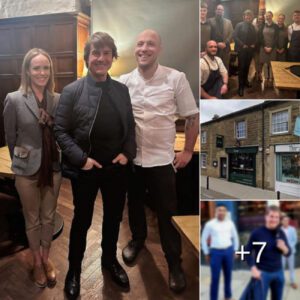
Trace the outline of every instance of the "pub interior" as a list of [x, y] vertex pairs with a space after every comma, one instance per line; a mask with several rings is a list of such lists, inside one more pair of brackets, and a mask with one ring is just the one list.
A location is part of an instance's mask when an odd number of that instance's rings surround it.
[[[40, 2], [35, 0], [23, 1], [0, 1], [2, 9], [0, 15], [0, 299], [66, 299], [64, 288], [68, 265], [69, 239], [74, 209], [71, 183], [68, 178], [63, 178], [58, 197], [50, 256], [56, 270], [56, 283], [43, 289], [34, 284], [33, 266], [34, 262], [25, 231], [25, 222], [20, 197], [15, 186], [15, 175], [11, 168], [12, 163], [5, 134], [3, 113], [7, 94], [17, 90], [20, 86], [22, 63], [25, 55], [31, 48], [42, 48], [50, 54], [52, 60], [55, 85], [55, 92], [61, 93], [65, 86], [87, 75], [88, 71], [83, 57], [85, 44], [92, 33], [99, 31], [106, 32], [114, 38], [120, 57], [114, 62], [109, 74], [114, 79], [118, 80], [121, 75], [132, 71], [136, 66], [133, 49], [137, 35], [147, 28], [152, 28], [160, 33], [163, 44], [163, 52], [161, 56], [160, 63], [185, 73], [191, 87], [193, 98], [197, 103], [199, 78], [198, 69], [198, 41], [193, 37], [198, 36], [198, 1], [153, 1], [120, 1], [84, 0], [62, 1], [57, 0]], [[182, 250], [182, 268], [185, 274], [187, 287], [183, 292], [177, 293], [170, 290], [168, 281], [169, 271], [162, 249], [156, 210], [151, 201], [151, 195], [147, 194], [145, 207], [148, 233], [146, 243], [137, 259], [133, 264], [124, 264], [122, 257], [122, 250], [131, 238], [129, 224], [127, 202], [124, 208], [117, 246], [117, 258], [127, 272], [131, 288], [124, 290], [114, 283], [108, 274], [101, 270], [101, 245], [103, 210], [102, 195], [98, 192], [94, 207], [92, 223], [88, 232], [86, 249], [81, 271], [81, 282], [80, 299], [199, 299], [199, 137], [193, 149], [190, 162], [176, 173], [176, 196], [178, 200], [178, 210], [172, 220], [172, 225], [181, 236]], [[178, 153], [185, 147], [185, 119], [179, 118], [176, 122], [176, 139], [173, 152]], [[184, 54], [176, 48], [178, 43], [187, 45]], [[182, 24], [176, 33], [172, 29], [180, 18]], [[192, 17], [186, 18], [186, 13]], [[186, 56], [191, 58], [186, 62]], [[192, 29], [187, 32], [187, 27]]]
[[[225, 94], [223, 92], [221, 98], [228, 99], [298, 99], [300, 86], [299, 70], [295, 72], [291, 69], [299, 67], [299, 59], [295, 58], [291, 59], [288, 54], [294, 42], [291, 39], [292, 32], [294, 32], [294, 39], [299, 21], [295, 21], [295, 15], [300, 17], [299, 6], [299, 2], [296, 0], [287, 1], [273, 0], [245, 0], [241, 1], [237, 0], [205, 0], [200, 2], [205, 5], [204, 9], [207, 13], [205, 20], [200, 21], [202, 41], [201, 43], [205, 44], [209, 39], [214, 40], [221, 41], [221, 36], [218, 37], [218, 28], [214, 25], [218, 7], [221, 9], [226, 22], [220, 30], [223, 31], [223, 37], [226, 44], [224, 58], [219, 47], [216, 55], [221, 57], [228, 74], [228, 87]], [[248, 14], [250, 31], [246, 31], [241, 22], [247, 23], [244, 16], [245, 11]], [[270, 39], [270, 53], [265, 52], [268, 39]], [[210, 33], [206, 29], [211, 22], [212, 25]], [[269, 26], [274, 27], [274, 31], [268, 33]], [[244, 47], [249, 42], [249, 50]], [[201, 54], [205, 46], [201, 44]], [[202, 94], [201, 98], [209, 98]], [[200, 10], [200, 20], [201, 18], [201, 8]], [[265, 26], [265, 22], [269, 23]], [[245, 80], [242, 76], [246, 76]]]

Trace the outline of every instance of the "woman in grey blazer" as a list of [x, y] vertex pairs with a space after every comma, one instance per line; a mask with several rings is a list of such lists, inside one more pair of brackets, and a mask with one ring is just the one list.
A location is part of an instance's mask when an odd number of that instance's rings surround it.
[[12, 169], [15, 174], [15, 184], [22, 204], [26, 227], [28, 242], [34, 258], [33, 276], [35, 284], [44, 288], [48, 283], [55, 283], [56, 279], [55, 270], [53, 264], [48, 257], [51, 244], [54, 226], [54, 220], [61, 179], [59, 163], [59, 155], [52, 130], [54, 115], [59, 98], [58, 94], [54, 93], [54, 83], [53, 66], [50, 56], [43, 49], [33, 48], [25, 55], [22, 67], [21, 84], [19, 90], [8, 94], [4, 102], [4, 123], [6, 139], [12, 161]]

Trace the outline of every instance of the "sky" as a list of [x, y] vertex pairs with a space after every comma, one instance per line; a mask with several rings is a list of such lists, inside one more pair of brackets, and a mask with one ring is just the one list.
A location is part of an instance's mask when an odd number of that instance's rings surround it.
[[220, 116], [220, 117], [229, 114], [229, 113], [238, 111], [248, 107], [256, 105], [260, 103], [264, 102], [264, 100], [201, 100], [200, 103], [200, 123], [203, 123], [208, 121], [212, 119], [212, 117], [216, 114]]

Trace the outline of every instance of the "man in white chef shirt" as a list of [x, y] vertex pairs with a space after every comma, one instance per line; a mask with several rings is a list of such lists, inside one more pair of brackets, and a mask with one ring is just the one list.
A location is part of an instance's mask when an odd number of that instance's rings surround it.
[[235, 225], [227, 216], [228, 212], [226, 207], [223, 203], [217, 206], [216, 213], [216, 217], [205, 224], [202, 234], [201, 241], [202, 248], [207, 262], [210, 263], [211, 273], [210, 296], [210, 300], [218, 300], [218, 294], [220, 274], [222, 269], [224, 274], [225, 299], [232, 299], [232, 294], [231, 283], [233, 264], [235, 253], [239, 247], [239, 239]]
[[[158, 57], [162, 50], [161, 39], [156, 31], [148, 29], [138, 35], [134, 52], [138, 66], [131, 73], [121, 76], [120, 81], [128, 86], [136, 124], [137, 155], [134, 161], [134, 169], [131, 173], [129, 181], [128, 200], [129, 223], [132, 234], [132, 238], [122, 252], [123, 258], [126, 263], [133, 262], [143, 247], [147, 234], [147, 227], [144, 209], [144, 201], [147, 189], [157, 213], [161, 243], [169, 268], [169, 288], [177, 293], [184, 290], [186, 286], [185, 277], [181, 265], [181, 242], [179, 234], [171, 223], [171, 217], [176, 213], [177, 203], [176, 196], [175, 175], [176, 169], [185, 167], [191, 159], [199, 128], [199, 112], [193, 95], [185, 74], [174, 69], [163, 66], [158, 63]], [[185, 143], [183, 151], [175, 154], [174, 147], [176, 132], [175, 122], [179, 116], [186, 118], [185, 131]]]

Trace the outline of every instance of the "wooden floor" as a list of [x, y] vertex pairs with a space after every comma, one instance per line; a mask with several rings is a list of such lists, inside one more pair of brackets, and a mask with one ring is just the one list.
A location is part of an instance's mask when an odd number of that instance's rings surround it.
[[[117, 300], [125, 299], [136, 300], [147, 300], [180, 299], [193, 300], [199, 299], [199, 261], [183, 241], [183, 266], [187, 279], [187, 288], [180, 296], [171, 292], [168, 287], [168, 270], [164, 256], [160, 246], [156, 218], [152, 212], [147, 211], [148, 235], [146, 246], [142, 251], [135, 265], [131, 267], [124, 265], [121, 256], [121, 249], [126, 245], [130, 235], [126, 210], [125, 209], [118, 245], [118, 258], [127, 271], [130, 281], [131, 288], [129, 292], [124, 292], [114, 283], [110, 279], [109, 275], [103, 275], [100, 267], [101, 239], [102, 205], [100, 195], [96, 201], [93, 222], [88, 234], [88, 243], [84, 261], [81, 279], [81, 299], [94, 299]], [[64, 220], [64, 229], [61, 235], [52, 243], [51, 256], [58, 270], [57, 275], [58, 281], [55, 287], [42, 289], [35, 286], [30, 277], [30, 271], [32, 264], [30, 252], [25, 250], [11, 256], [0, 259], [0, 300], [6, 300], [61, 299], [65, 299], [63, 291], [64, 281], [68, 266], [67, 261], [70, 225], [72, 220], [73, 210], [72, 200], [69, 182], [64, 180], [61, 189], [58, 204], [58, 210]]]

